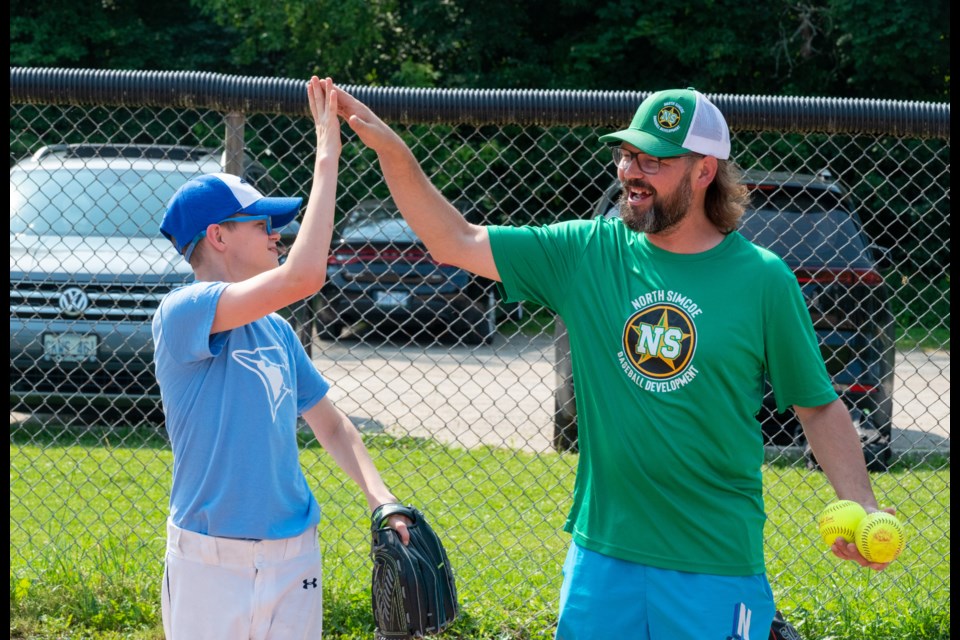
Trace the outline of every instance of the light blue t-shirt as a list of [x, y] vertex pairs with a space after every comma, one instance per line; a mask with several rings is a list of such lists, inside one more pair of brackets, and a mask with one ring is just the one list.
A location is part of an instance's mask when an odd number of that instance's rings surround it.
[[170, 510], [172, 522], [178, 527], [206, 535], [250, 539], [276, 539], [297, 536], [320, 521], [320, 510], [300, 466], [296, 430], [297, 417], [325, 397], [329, 386], [312, 363], [289, 324], [275, 313], [243, 326], [225, 332], [210, 334], [218, 300], [228, 282], [197, 282], [169, 293], [161, 302], [151, 325], [155, 344], [155, 367], [174, 458]]

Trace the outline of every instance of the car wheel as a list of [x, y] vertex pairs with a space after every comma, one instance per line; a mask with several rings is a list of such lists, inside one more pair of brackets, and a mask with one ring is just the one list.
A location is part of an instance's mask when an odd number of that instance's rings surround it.
[[555, 320], [555, 375], [556, 385], [554, 395], [555, 404], [553, 445], [555, 450], [559, 452], [578, 452], [578, 434], [576, 400], [575, 400], [569, 340], [565, 325], [558, 316]]
[[299, 340], [309, 355], [311, 355], [313, 340], [313, 320], [306, 320], [301, 323], [298, 323], [295, 329]]
[[578, 431], [577, 422], [575, 416], [571, 416], [565, 405], [560, 403], [555, 397], [554, 429], [553, 446], [556, 451], [561, 453], [566, 452], [578, 453]]
[[311, 354], [313, 339], [314, 311], [308, 299], [295, 305], [291, 311], [290, 323], [294, 330], [299, 340], [304, 347], [308, 354]]
[[484, 308], [477, 306], [464, 311], [460, 334], [462, 342], [469, 345], [488, 345], [492, 343], [497, 331], [496, 316], [496, 299], [492, 290], [485, 296], [486, 300]]

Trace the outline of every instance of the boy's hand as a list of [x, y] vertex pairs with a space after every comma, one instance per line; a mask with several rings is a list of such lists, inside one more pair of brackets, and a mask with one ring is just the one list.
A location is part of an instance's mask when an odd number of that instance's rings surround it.
[[309, 81], [307, 90], [310, 107], [315, 122], [317, 137], [317, 148], [318, 154], [324, 151], [335, 157], [339, 156], [341, 149], [340, 124], [337, 116], [338, 106], [338, 92], [334, 87], [331, 78], [320, 80], [317, 76], [313, 76]]

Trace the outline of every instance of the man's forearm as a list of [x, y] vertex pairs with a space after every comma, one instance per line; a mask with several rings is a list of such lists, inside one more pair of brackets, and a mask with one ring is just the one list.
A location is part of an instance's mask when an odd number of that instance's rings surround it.
[[822, 407], [806, 408], [796, 407], [804, 432], [816, 458], [837, 494], [839, 499], [853, 500], [868, 508], [878, 509], [877, 503], [866, 468], [862, 450], [858, 435], [850, 419], [849, 413], [842, 401], [838, 400]]
[[378, 153], [382, 171], [395, 203], [414, 233], [422, 240], [434, 259], [455, 265], [458, 249], [464, 237], [472, 232], [471, 227], [463, 217], [429, 180], [410, 150], [398, 137], [396, 143]]

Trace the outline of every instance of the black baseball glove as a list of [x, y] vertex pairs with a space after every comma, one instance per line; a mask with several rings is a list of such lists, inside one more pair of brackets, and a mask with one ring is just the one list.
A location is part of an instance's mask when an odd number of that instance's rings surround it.
[[781, 612], [777, 610], [770, 629], [769, 640], [801, 640], [799, 633], [783, 616]]
[[[372, 514], [372, 552], [373, 566], [371, 592], [377, 639], [403, 639], [416, 638], [441, 632], [452, 624], [459, 612], [454, 576], [446, 553], [440, 541], [419, 510], [402, 504], [390, 503], [379, 506]], [[397, 533], [386, 525], [387, 519], [394, 514], [404, 515], [413, 522], [408, 527], [411, 542], [405, 547]]]

